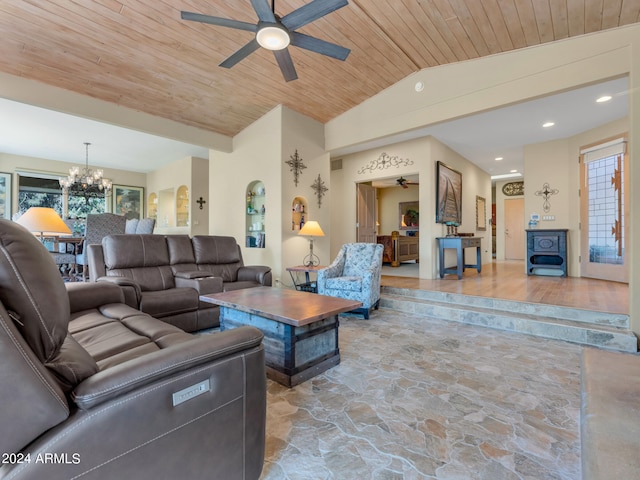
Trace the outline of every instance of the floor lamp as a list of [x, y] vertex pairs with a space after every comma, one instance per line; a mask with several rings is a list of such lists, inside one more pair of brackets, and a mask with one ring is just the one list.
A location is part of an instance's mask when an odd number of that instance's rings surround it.
[[303, 262], [304, 266], [309, 267], [315, 266], [319, 265], [319, 258], [313, 252], [313, 244], [314, 240], [313, 237], [318, 236], [323, 236], [325, 235], [317, 221], [307, 221], [300, 230], [298, 234], [304, 236], [308, 236], [310, 244], [310, 251], [309, 255], [304, 258]]

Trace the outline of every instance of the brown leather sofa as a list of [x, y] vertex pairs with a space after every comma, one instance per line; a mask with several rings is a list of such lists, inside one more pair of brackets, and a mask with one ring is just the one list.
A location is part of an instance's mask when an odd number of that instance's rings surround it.
[[91, 281], [107, 281], [116, 283], [125, 289], [126, 303], [131, 306], [189, 332], [219, 326], [219, 307], [209, 303], [199, 301], [199, 295], [259, 286], [270, 286], [272, 282], [271, 268], [266, 266], [244, 266], [240, 248], [233, 237], [219, 236], [157, 235], [111, 235], [104, 238], [101, 245], [90, 245], [89, 250], [89, 269]]
[[118, 478], [259, 479], [263, 465], [266, 400], [266, 382], [261, 331], [249, 326], [196, 337], [124, 304], [122, 288], [108, 283], [64, 283], [49, 252], [32, 234], [10, 220], [0, 220], [0, 431], [0, 479], [97, 479]]

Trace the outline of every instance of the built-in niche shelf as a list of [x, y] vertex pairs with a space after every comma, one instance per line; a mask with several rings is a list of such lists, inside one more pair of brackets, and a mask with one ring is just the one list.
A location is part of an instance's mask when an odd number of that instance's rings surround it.
[[182, 185], [178, 187], [176, 197], [176, 227], [184, 227], [189, 226], [189, 214], [190, 210], [189, 193], [188, 187], [186, 185]]
[[306, 198], [297, 196], [292, 200], [292, 230], [296, 231], [300, 230], [306, 221], [308, 217], [308, 204]]
[[158, 203], [158, 198], [157, 193], [153, 192], [149, 194], [148, 199], [148, 204], [147, 202], [148, 208], [148, 217], [151, 218], [155, 219], [157, 223]]
[[246, 247], [251, 248], [265, 248], [265, 238], [266, 196], [265, 187], [262, 181], [253, 181], [247, 186], [246, 205], [245, 211], [246, 217]]

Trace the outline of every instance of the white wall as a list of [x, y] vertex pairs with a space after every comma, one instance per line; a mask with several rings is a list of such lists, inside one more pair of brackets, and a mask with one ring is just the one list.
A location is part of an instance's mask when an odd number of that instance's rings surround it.
[[[156, 226], [155, 233], [168, 234], [188, 234], [193, 235], [208, 234], [209, 210], [208, 199], [209, 195], [208, 180], [208, 160], [195, 157], [186, 157], [147, 174], [146, 203], [153, 192], [159, 196], [158, 216]], [[175, 204], [178, 188], [183, 185], [187, 186], [189, 194], [190, 223], [189, 227], [176, 227], [175, 218]], [[201, 195], [207, 201], [201, 211], [195, 202]], [[167, 201], [174, 204], [169, 206], [165, 203], [161, 192], [167, 192], [172, 190], [172, 196], [167, 196]]]
[[[282, 217], [279, 213], [281, 206], [281, 190], [282, 186], [280, 168], [282, 134], [281, 107], [276, 107], [233, 138], [233, 151], [229, 153], [210, 151], [209, 168], [209, 195], [210, 199], [209, 222], [209, 234], [234, 236], [241, 247], [245, 265], [268, 265], [273, 267], [281, 264]], [[265, 189], [265, 248], [246, 248], [246, 197], [249, 184], [258, 180], [263, 182]], [[274, 269], [273, 275], [275, 279], [281, 273]]]
[[[329, 166], [328, 155], [324, 150], [323, 125], [279, 105], [235, 137], [233, 152], [227, 154], [214, 151], [210, 152], [209, 188], [211, 201], [210, 220], [210, 234], [235, 236], [241, 246], [245, 265], [271, 265], [274, 280], [279, 279], [285, 285], [290, 285], [291, 281], [286, 266], [300, 265], [309, 248], [308, 240], [291, 231], [291, 207], [294, 196], [305, 196], [309, 209], [306, 220], [318, 220], [327, 236], [316, 240], [314, 249], [324, 264], [328, 262], [328, 240], [331, 233], [329, 202], [331, 191], [328, 172]], [[265, 203], [265, 248], [245, 248], [245, 201], [248, 185], [255, 180], [263, 181], [266, 190]], [[296, 150], [307, 168], [303, 170], [297, 188], [293, 183], [293, 175], [285, 163]], [[311, 186], [319, 173], [329, 189], [323, 200], [323, 207], [318, 207], [316, 198]]]
[[[329, 250], [329, 239], [332, 233], [330, 205], [333, 192], [329, 174], [329, 157], [324, 148], [324, 125], [287, 108], [282, 108], [283, 135], [282, 154], [279, 164], [282, 174], [282, 254], [281, 279], [284, 285], [292, 286], [291, 277], [284, 269], [288, 266], [301, 265], [305, 256], [309, 254], [309, 239], [298, 235], [298, 231], [291, 231], [292, 206], [294, 197], [305, 197], [308, 206], [304, 221], [314, 220], [320, 224], [326, 237], [314, 237], [314, 254], [319, 257], [320, 264], [328, 265], [331, 261]], [[293, 174], [286, 162], [296, 151], [306, 167], [300, 172], [298, 186], [295, 186]], [[327, 189], [319, 205], [317, 196], [312, 186], [319, 176], [321, 181]]]
[[[431, 137], [427, 137], [387, 146], [383, 149], [374, 149], [341, 157], [343, 169], [331, 171], [331, 182], [333, 186], [339, 185], [333, 198], [332, 210], [333, 214], [331, 246], [332, 254], [336, 254], [342, 244], [355, 241], [356, 235], [356, 203], [355, 184], [402, 175], [419, 174], [420, 184], [417, 188], [420, 205], [420, 259], [419, 274], [420, 278], [435, 278], [438, 274], [438, 252], [435, 238], [446, 235], [446, 226], [435, 223], [436, 199], [436, 162], [440, 160], [463, 174], [463, 201], [462, 222], [459, 228], [459, 232], [471, 232], [483, 238], [482, 258], [485, 263], [491, 261], [491, 232], [489, 227], [484, 231], [476, 231], [476, 195], [484, 197], [487, 203], [487, 219], [490, 215], [491, 189], [490, 176], [442, 143]], [[382, 152], [408, 160], [414, 163], [399, 168], [369, 171], [362, 169], [371, 161], [375, 160]], [[447, 265], [455, 263], [447, 254]], [[468, 263], [475, 263], [475, 259], [469, 258]]]

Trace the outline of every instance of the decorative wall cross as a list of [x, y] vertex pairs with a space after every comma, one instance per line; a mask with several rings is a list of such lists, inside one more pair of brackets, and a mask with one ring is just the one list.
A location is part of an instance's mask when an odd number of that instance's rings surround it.
[[303, 160], [298, 154], [297, 150], [296, 148], [294, 155], [291, 155], [289, 160], [285, 162], [290, 167], [290, 171], [292, 171], [294, 175], [294, 183], [297, 188], [299, 181], [299, 176], [304, 168], [308, 168], [304, 165]]
[[322, 179], [319, 173], [317, 178], [311, 186], [311, 187], [315, 192], [317, 199], [318, 204], [318, 208], [322, 208], [321, 207], [322, 198], [328, 190], [328, 189], [325, 185], [324, 181], [320, 180]]
[[541, 190], [535, 192], [535, 195], [543, 197], [544, 201], [543, 202], [543, 209], [546, 214], [550, 211], [551, 207], [549, 200], [549, 196], [560, 193], [558, 189], [551, 189], [548, 183], [545, 182]]
[[205, 201], [201, 195], [200, 198], [195, 202], [199, 204], [199, 209], [203, 210], [203, 204], [207, 203], [206, 202], [206, 199]]

